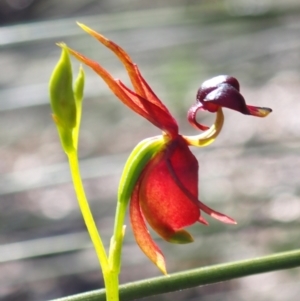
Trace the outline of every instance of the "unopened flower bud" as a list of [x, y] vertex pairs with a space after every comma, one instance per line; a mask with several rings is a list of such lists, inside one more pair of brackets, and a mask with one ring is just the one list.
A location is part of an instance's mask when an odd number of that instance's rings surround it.
[[53, 113], [56, 124], [66, 130], [72, 130], [76, 125], [76, 107], [74, 95], [72, 85], [72, 70], [71, 63], [68, 52], [65, 48], [62, 48], [62, 53], [60, 59], [53, 72], [51, 76], [49, 86], [51, 105]]

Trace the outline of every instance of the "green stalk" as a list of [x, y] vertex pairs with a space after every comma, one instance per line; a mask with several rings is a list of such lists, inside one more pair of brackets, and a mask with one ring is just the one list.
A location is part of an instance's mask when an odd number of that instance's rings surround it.
[[79, 168], [77, 152], [75, 150], [67, 153], [68, 158], [72, 177], [73, 183], [77, 197], [80, 209], [82, 213], [84, 221], [93, 244], [102, 270], [104, 280], [107, 293], [107, 301], [119, 301], [118, 284], [118, 273], [116, 273], [110, 269], [106, 252], [99, 233], [93, 217], [86, 197], [81, 178]]
[[125, 229], [124, 222], [128, 205], [132, 192], [139, 177], [145, 166], [151, 158], [163, 145], [163, 140], [162, 136], [145, 139], [136, 146], [130, 155], [125, 165], [120, 181], [118, 193], [118, 198], [115, 217], [114, 232], [111, 241], [109, 255], [109, 263], [110, 269], [114, 272], [119, 273], [121, 266], [121, 256], [123, 240]]
[[51, 105], [53, 113], [52, 116], [57, 128], [61, 142], [62, 147], [68, 158], [74, 187], [81, 212], [89, 234], [95, 249], [102, 271], [107, 293], [107, 301], [119, 301], [118, 278], [118, 274], [112, 269], [99, 233], [93, 217], [86, 197], [81, 178], [78, 160], [78, 155], [77, 151], [81, 118], [85, 78], [83, 69], [80, 67], [79, 73], [75, 81], [73, 90], [72, 84], [73, 80], [72, 75], [72, 68], [71, 63], [66, 45], [61, 44], [62, 52], [60, 59], [53, 72], [49, 84], [49, 88]]
[[[222, 281], [226, 281], [238, 278], [257, 274], [270, 272], [278, 270], [294, 268], [300, 266], [300, 250], [284, 252], [253, 259], [244, 260], [200, 268], [160, 277], [148, 279], [123, 285], [120, 286], [120, 300], [124, 301], [137, 299], [154, 295], [176, 291], [193, 287], [215, 283]], [[53, 301], [104, 301], [106, 294], [105, 289], [98, 290], [58, 299], [52, 300]]]

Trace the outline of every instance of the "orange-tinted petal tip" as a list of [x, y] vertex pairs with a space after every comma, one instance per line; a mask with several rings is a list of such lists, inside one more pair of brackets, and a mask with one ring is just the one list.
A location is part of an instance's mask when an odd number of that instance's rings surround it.
[[82, 23], [78, 22], [76, 22], [78, 26], [82, 28], [83, 30], [88, 32], [88, 31], [92, 30], [90, 28]]
[[156, 255], [156, 261], [155, 263], [156, 265], [159, 269], [164, 275], [167, 275], [166, 267], [164, 258], [161, 254], [157, 252]]
[[139, 184], [138, 182], [133, 192], [130, 204], [130, 218], [131, 224], [135, 238], [137, 243], [141, 249], [145, 254], [159, 269], [163, 274], [167, 274], [164, 256], [159, 248], [153, 240], [149, 232], [145, 223], [143, 215], [140, 208], [138, 195], [139, 191]]
[[[105, 37], [94, 30], [85, 25], [81, 23], [77, 22], [77, 25], [86, 32], [95, 38], [102, 43], [107, 46], [107, 42], [108, 43], [110, 42], [114, 44], [114, 43], [110, 41]], [[117, 44], [116, 46], [118, 47]]]
[[57, 46], [61, 48], [67, 48], [67, 45], [63, 42], [59, 42], [55, 44], [57, 45]]

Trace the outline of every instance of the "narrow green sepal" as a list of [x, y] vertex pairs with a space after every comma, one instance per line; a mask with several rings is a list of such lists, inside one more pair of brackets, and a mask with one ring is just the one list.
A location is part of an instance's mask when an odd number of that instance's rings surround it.
[[140, 142], [134, 149], [130, 155], [124, 167], [119, 186], [118, 193], [118, 200], [116, 213], [115, 218], [115, 223], [114, 236], [112, 237], [109, 258], [110, 266], [113, 271], [119, 271], [120, 269], [122, 244], [124, 235], [124, 231], [125, 229], [123, 225], [126, 212], [129, 201], [134, 188], [139, 177], [145, 166], [154, 155], [163, 148], [164, 144], [164, 140], [162, 136], [159, 136], [147, 139]]
[[182, 244], [192, 243], [194, 240], [190, 233], [184, 230], [180, 230], [176, 232], [175, 232], [173, 236], [167, 239], [167, 241], [171, 243]]
[[66, 129], [73, 129], [76, 125], [76, 108], [72, 85], [72, 70], [70, 58], [67, 49], [62, 48], [61, 56], [51, 76], [49, 84], [49, 88], [51, 104], [52, 110], [54, 114], [58, 119], [60, 121], [60, 125]]
[[154, 155], [160, 150], [161, 150], [164, 145], [164, 141], [162, 136], [150, 138], [142, 141], [136, 146], [130, 155], [125, 165], [121, 178], [118, 191], [118, 202], [124, 202], [128, 203], [130, 199], [132, 192], [139, 177], [145, 166]]

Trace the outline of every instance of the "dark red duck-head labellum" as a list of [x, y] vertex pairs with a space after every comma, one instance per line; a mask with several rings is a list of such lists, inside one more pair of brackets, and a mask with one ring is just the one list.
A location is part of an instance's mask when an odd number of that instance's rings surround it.
[[204, 82], [199, 89], [196, 96], [197, 101], [195, 105], [191, 107], [188, 113], [188, 118], [190, 123], [197, 128], [201, 130], [206, 130], [209, 128], [207, 126], [200, 124], [196, 121], [196, 114], [198, 110], [205, 110], [211, 112], [217, 112], [221, 108], [228, 108], [239, 112], [246, 115], [250, 115], [258, 117], [265, 117], [272, 111], [270, 108], [262, 107], [258, 107], [247, 105], [244, 98], [240, 92], [240, 87], [239, 83], [237, 79], [233, 77], [225, 75], [220, 75]]
[[239, 83], [236, 78], [230, 76], [224, 75], [220, 75], [204, 82], [199, 89], [197, 93], [197, 101], [201, 103], [205, 109], [211, 112], [216, 112], [219, 107], [223, 107], [238, 111], [243, 114], [247, 115], [251, 115], [259, 117], [264, 117], [273, 111], [269, 108], [261, 107], [255, 107], [246, 105], [245, 99], [240, 93], [240, 87]]

